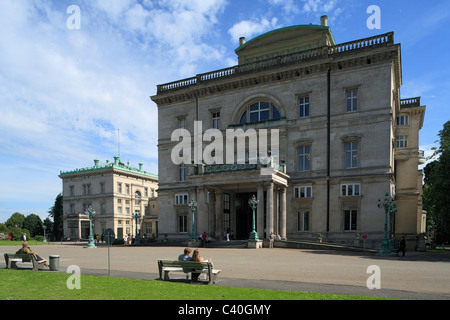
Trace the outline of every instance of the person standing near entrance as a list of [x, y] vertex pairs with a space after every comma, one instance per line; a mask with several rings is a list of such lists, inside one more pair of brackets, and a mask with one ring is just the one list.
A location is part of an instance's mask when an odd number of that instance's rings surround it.
[[205, 248], [207, 243], [207, 236], [206, 232], [204, 232], [201, 234], [201, 238], [204, 249]]

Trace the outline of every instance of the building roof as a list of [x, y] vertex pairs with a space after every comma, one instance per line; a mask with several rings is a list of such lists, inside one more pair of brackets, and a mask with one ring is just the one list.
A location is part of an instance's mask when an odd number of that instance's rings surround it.
[[272, 37], [278, 38], [280, 34], [285, 33], [288, 31], [295, 31], [297, 35], [305, 34], [305, 31], [309, 31], [308, 33], [315, 31], [320, 31], [327, 30], [331, 38], [331, 46], [336, 44], [330, 28], [329, 26], [315, 25], [309, 24], [311, 25], [297, 25], [285, 27], [269, 31], [254, 38], [240, 45], [235, 51], [237, 53], [242, 50], [250, 46], [255, 42]]
[[137, 174], [145, 176], [152, 178], [158, 179], [158, 175], [153, 174], [142, 170], [142, 163], [139, 163], [139, 168], [134, 168], [121, 162], [119, 157], [114, 157], [114, 162], [110, 162], [108, 161], [104, 164], [99, 164], [99, 160], [94, 160], [94, 166], [66, 171], [60, 171], [59, 177], [62, 178], [66, 175], [82, 173], [91, 172], [95, 172], [100, 170], [109, 169], [114, 169], [122, 171], [129, 173]]

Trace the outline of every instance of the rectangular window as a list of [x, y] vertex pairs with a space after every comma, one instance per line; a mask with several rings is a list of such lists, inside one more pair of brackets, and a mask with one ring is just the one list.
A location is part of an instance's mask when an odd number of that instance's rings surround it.
[[186, 180], [186, 165], [183, 163], [182, 162], [179, 166], [179, 181], [181, 182], [185, 182]]
[[344, 210], [344, 231], [353, 231], [357, 230], [357, 210]]
[[342, 197], [355, 196], [360, 196], [361, 194], [361, 187], [359, 183], [355, 183], [357, 184], [342, 184], [341, 187], [341, 195]]
[[312, 186], [299, 186], [294, 188], [294, 198], [312, 198]]
[[397, 136], [396, 139], [396, 148], [407, 148], [408, 146], [408, 136]]
[[297, 231], [309, 231], [310, 229], [310, 215], [309, 211], [305, 211], [303, 212], [297, 212]]
[[187, 205], [188, 203], [188, 194], [176, 194], [175, 197], [175, 205]]
[[130, 185], [129, 184], [125, 184], [125, 192], [128, 196], [130, 193]]
[[228, 194], [224, 194], [224, 210], [230, 210], [230, 195]]
[[358, 166], [358, 142], [348, 142], [346, 143], [345, 144], [345, 167], [346, 169], [357, 168]]
[[101, 214], [106, 214], [106, 204], [105, 203], [101, 203], [100, 205], [101, 209]]
[[86, 195], [90, 195], [91, 193], [90, 186], [92, 185], [88, 184], [84, 184], [86, 185], [83, 185], [83, 194]]
[[184, 118], [179, 118], [178, 120], [179, 128], [181, 129], [185, 129], [186, 127], [186, 119]]
[[187, 215], [182, 215], [178, 216], [178, 232], [181, 233], [187, 233], [188, 226], [187, 225], [187, 219], [188, 219]]
[[357, 111], [357, 90], [347, 90], [346, 93], [346, 108], [347, 112], [352, 112]]
[[100, 191], [102, 194], [105, 193], [105, 183], [103, 182], [101, 183], [100, 184]]
[[214, 129], [219, 129], [220, 123], [220, 112], [213, 112], [212, 114], [212, 118], [213, 124], [212, 124]]
[[70, 187], [70, 196], [74, 196], [75, 195], [74, 192], [74, 186], [70, 186], [69, 189]]
[[301, 118], [305, 117], [309, 117], [309, 97], [301, 97], [303, 98], [299, 98], [299, 117]]
[[122, 183], [117, 183], [117, 191], [120, 195], [122, 192]]
[[310, 147], [308, 146], [303, 146], [298, 148], [298, 171], [309, 171], [310, 169]]
[[408, 116], [399, 116], [397, 117], [396, 118], [396, 125], [399, 126], [407, 126], [408, 124]]

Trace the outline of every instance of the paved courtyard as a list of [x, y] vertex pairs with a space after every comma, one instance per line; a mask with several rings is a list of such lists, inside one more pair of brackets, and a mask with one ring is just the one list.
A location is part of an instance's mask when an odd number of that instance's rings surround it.
[[[325, 250], [310, 250], [275, 248], [252, 249], [236, 248], [200, 248], [200, 254], [207, 259], [211, 258], [215, 267], [221, 271], [217, 285], [282, 290], [304, 291], [415, 299], [443, 299], [450, 300], [450, 255], [442, 253], [432, 254], [428, 253], [408, 252], [406, 257], [380, 257], [370, 254]], [[177, 259], [178, 255], [183, 252], [183, 247], [129, 247], [110, 247], [110, 275], [151, 280], [159, 278], [157, 264], [157, 259]], [[48, 259], [49, 255], [60, 255], [60, 272], [65, 272], [69, 265], [79, 265], [83, 274], [108, 275], [108, 249], [104, 245], [94, 249], [85, 247], [81, 244], [55, 244], [43, 246], [34, 246], [30, 243], [31, 249]], [[379, 266], [381, 277], [381, 289], [367, 289], [367, 281], [371, 274], [367, 272], [368, 267], [374, 265]], [[0, 253], [14, 252], [21, 247], [0, 246]], [[174, 272], [171, 278], [183, 280], [184, 274]], [[0, 267], [5, 267], [5, 260], [1, 258]]]

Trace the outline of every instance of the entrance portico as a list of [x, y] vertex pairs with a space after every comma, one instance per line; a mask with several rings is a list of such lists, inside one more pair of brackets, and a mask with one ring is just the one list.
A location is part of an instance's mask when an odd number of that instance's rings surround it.
[[259, 200], [256, 212], [256, 230], [260, 239], [269, 238], [271, 232], [278, 234], [284, 239], [286, 238], [286, 191], [289, 176], [285, 175], [285, 166], [273, 165], [263, 166], [259, 163], [254, 165], [249, 164], [217, 165], [206, 166], [202, 165], [192, 165], [188, 179], [190, 183], [190, 191], [191, 197], [197, 200], [196, 233], [206, 232], [217, 239], [224, 239], [227, 229], [231, 231], [234, 239], [248, 239], [249, 234], [252, 230], [252, 211], [247, 201], [254, 195]]

